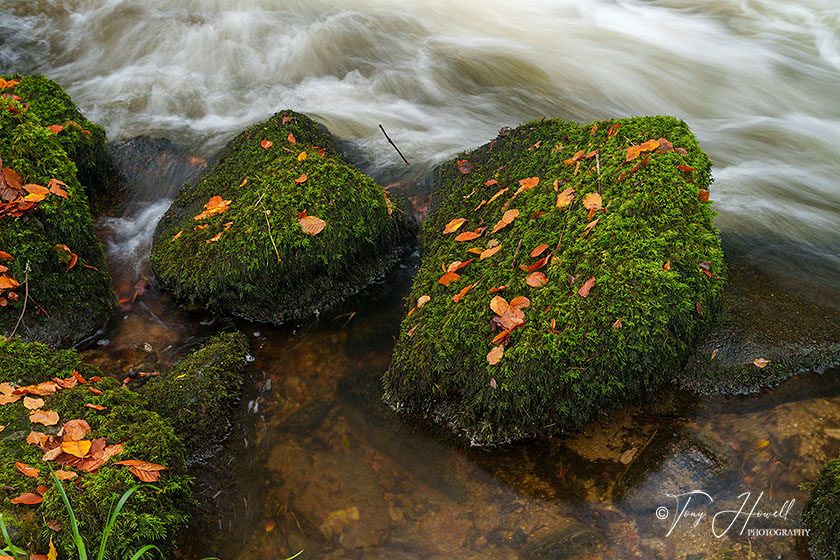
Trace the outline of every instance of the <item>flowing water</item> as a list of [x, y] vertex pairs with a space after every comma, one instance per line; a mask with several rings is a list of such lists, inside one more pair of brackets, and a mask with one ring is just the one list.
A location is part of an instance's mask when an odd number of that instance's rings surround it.
[[[308, 113], [331, 128], [365, 170], [383, 183], [398, 182], [406, 195], [426, 196], [416, 179], [442, 159], [491, 139], [499, 128], [546, 116], [582, 121], [642, 114], [673, 114], [688, 122], [715, 163], [712, 195], [728, 259], [756, 269], [795, 293], [840, 309], [840, 8], [834, 0], [464, 0], [458, 1], [326, 0], [0, 0], [0, 72], [43, 72], [63, 85], [89, 118], [103, 125], [112, 141], [144, 134], [171, 138], [197, 157], [208, 158], [235, 133], [285, 107]], [[832, 377], [797, 380], [760, 398], [682, 402], [676, 396], [596, 423], [574, 438], [545, 440], [492, 453], [452, 449], [394, 419], [378, 401], [380, 373], [386, 368], [415, 257], [379, 285], [321, 322], [279, 327], [237, 324], [254, 339], [251, 385], [217, 480], [200, 488], [204, 509], [184, 547], [196, 555], [217, 554], [225, 559], [276, 558], [305, 549], [305, 558], [601, 558], [806, 557], [801, 539], [749, 537], [736, 526], [717, 539], [708, 520], [749, 490], [767, 511], [796, 500], [786, 526], [793, 526], [806, 494], [798, 489], [840, 445], [840, 400]], [[145, 284], [149, 234], [173, 193], [173, 185], [149, 180], [128, 215], [99, 223], [124, 309], [87, 357], [117, 375], [142, 355], [167, 363], [214, 330], [233, 326], [199, 309], [183, 308]], [[699, 487], [717, 499], [702, 522], [686, 518], [669, 532], [674, 507], [664, 493]], [[377, 127], [381, 123], [412, 164], [406, 168]]]

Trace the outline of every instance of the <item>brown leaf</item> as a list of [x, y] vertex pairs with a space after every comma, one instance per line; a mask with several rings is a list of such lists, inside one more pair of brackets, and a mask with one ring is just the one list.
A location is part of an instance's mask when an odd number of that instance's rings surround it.
[[699, 192], [698, 196], [698, 200], [701, 202], [708, 202], [709, 200], [709, 191], [705, 189], [700, 189]]
[[498, 184], [498, 181], [495, 179], [490, 179], [492, 180], [485, 181], [483, 184], [486, 186], [492, 186]]
[[504, 188], [495, 193], [490, 199], [487, 203], [488, 205], [490, 204], [510, 189], [508, 188]]
[[40, 474], [40, 470], [29, 466], [23, 463], [15, 462], [14, 465], [20, 472], [26, 476], [34, 478], [38, 478], [39, 474]]
[[478, 230], [471, 232], [463, 232], [453, 239], [458, 242], [474, 240], [482, 235]]
[[13, 498], [9, 501], [13, 504], [19, 504], [34, 505], [42, 503], [44, 500], [43, 496], [33, 493], [24, 493], [15, 498]]
[[34, 410], [39, 409], [45, 405], [43, 399], [37, 398], [33, 398], [26, 396], [23, 399], [24, 407], [30, 410]]
[[509, 287], [509, 285], [501, 285], [503, 286], [496, 287], [492, 287], [489, 291], [489, 293], [496, 293], [501, 291]]
[[600, 194], [596, 193], [590, 193], [584, 198], [583, 205], [585, 209], [592, 210], [602, 210], [602, 198]]
[[445, 227], [443, 233], [448, 234], [456, 231], [468, 220], [464, 218], [457, 218], [450, 221]]
[[619, 124], [614, 125], [609, 128], [607, 137], [609, 138], [613, 136], [617, 133], [617, 130], [623, 125]]
[[490, 344], [496, 345], [500, 344], [504, 344], [507, 339], [509, 339], [510, 331], [506, 329], [497, 334], [492, 340]]
[[55, 134], [61, 132], [66, 128], [62, 125], [54, 124], [55, 125], [50, 125], [46, 127], [49, 131]]
[[596, 278], [592, 277], [584, 283], [584, 285], [578, 290], [578, 294], [583, 297], [587, 297], [595, 283], [595, 279]]
[[544, 244], [536, 247], [531, 251], [530, 256], [533, 257], [539, 257], [548, 247], [548, 245]]
[[532, 273], [528, 276], [526, 280], [526, 284], [534, 288], [539, 288], [544, 286], [548, 281], [547, 276], [543, 273], [538, 271]]
[[556, 207], [561, 209], [571, 204], [571, 203], [574, 198], [574, 188], [568, 188], [559, 193], [557, 198]]
[[532, 177], [528, 178], [519, 180], [519, 184], [520, 184], [522, 188], [520, 192], [523, 190], [527, 191], [537, 186], [540, 180], [539, 177]]
[[63, 470], [56, 470], [55, 473], [58, 480], [63, 481], [67, 481], [72, 480], [78, 477], [78, 474], [75, 472]]
[[572, 158], [564, 160], [563, 163], [570, 165], [574, 164], [580, 160], [584, 155], [585, 154], [584, 150], [578, 150], [572, 157]]
[[460, 172], [464, 174], [469, 174], [475, 169], [473, 164], [466, 160], [458, 160], [457, 165]]
[[526, 271], [530, 273], [543, 267], [548, 263], [548, 259], [551, 255], [549, 254], [544, 257], [533, 264], [527, 267], [526, 266]]
[[466, 261], [455, 261], [448, 266], [445, 272], [456, 272], [464, 268], [469, 264], [476, 259], [470, 259]]
[[502, 358], [504, 354], [504, 345], [500, 345], [493, 348], [487, 355], [487, 360], [489, 365], [496, 365]]
[[491, 233], [494, 233], [505, 227], [514, 221], [519, 215], [519, 211], [516, 209], [512, 209], [505, 212], [502, 218], [494, 227]]
[[30, 413], [29, 420], [33, 423], [38, 423], [47, 426], [57, 425], [59, 418], [58, 412], [53, 411], [35, 410]]
[[450, 285], [461, 278], [458, 274], [452, 272], [448, 272], [439, 278], [439, 283], [445, 286], [449, 286]]
[[663, 267], [666, 272], [670, 270], [671, 266], [671, 264], [670, 260], [668, 260]]
[[494, 255], [503, 247], [499, 244], [482, 252], [480, 255], [479, 260], [483, 260], [490, 257]]
[[611, 328], [615, 329], [619, 329], [622, 328], [623, 324], [623, 318], [619, 318], [612, 324]]
[[523, 296], [517, 296], [509, 303], [509, 307], [515, 309], [523, 309], [529, 307], [531, 302], [527, 297]]
[[309, 235], [317, 235], [324, 230], [326, 223], [325, 221], [314, 216], [305, 216], [299, 219], [299, 224], [303, 232]]
[[62, 524], [58, 521], [54, 520], [49, 520], [47, 524], [48, 528], [54, 531], [55, 532], [60, 532], [62, 528]]
[[494, 296], [490, 303], [490, 307], [496, 314], [500, 316], [504, 314], [508, 310], [509, 306], [508, 302], [503, 297], [499, 296]]
[[772, 361], [762, 358], [757, 358], [752, 362], [755, 366], [759, 368], [763, 368], [770, 364], [771, 362]]
[[595, 220], [587, 224], [584, 230], [582, 235], [584, 236], [588, 234], [595, 226], [598, 223], [599, 219], [595, 219]]
[[290, 132], [287, 138], [288, 142], [292, 144], [296, 144], [296, 140], [293, 134], [291, 133]]
[[91, 403], [86, 403], [84, 406], [91, 409], [99, 411], [105, 411], [107, 407], [104, 406]]
[[431, 300], [431, 297], [427, 295], [423, 295], [418, 298], [418, 299], [416, 307], [420, 308]]

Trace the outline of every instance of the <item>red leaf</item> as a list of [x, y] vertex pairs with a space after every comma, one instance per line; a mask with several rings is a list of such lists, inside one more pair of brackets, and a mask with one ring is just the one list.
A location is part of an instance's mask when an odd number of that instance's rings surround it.
[[42, 503], [44, 501], [44, 497], [34, 493], [24, 493], [17, 497], [10, 500], [12, 504], [19, 504], [34, 505]]
[[700, 189], [699, 191], [698, 198], [700, 202], [708, 202], [710, 194], [708, 190], [704, 189]]
[[459, 275], [453, 272], [448, 272], [439, 279], [439, 283], [445, 286], [448, 286], [461, 278]]
[[273, 142], [269, 140], [263, 140], [260, 145], [261, 145], [262, 148], [266, 149], [270, 148], [273, 144]]

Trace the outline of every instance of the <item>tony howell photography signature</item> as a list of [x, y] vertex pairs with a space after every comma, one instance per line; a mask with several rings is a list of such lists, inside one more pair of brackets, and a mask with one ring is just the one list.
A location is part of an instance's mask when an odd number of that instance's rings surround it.
[[655, 511], [656, 518], [669, 521], [667, 537], [680, 525], [698, 527], [704, 522], [709, 523], [712, 534], [717, 539], [737, 530], [737, 535], [758, 536], [762, 535], [777, 536], [807, 536], [809, 529], [787, 529], [747, 528], [752, 520], [789, 521], [790, 513], [795, 503], [796, 499], [786, 500], [780, 507], [775, 507], [765, 499], [764, 491], [753, 497], [753, 492], [744, 492], [736, 498], [741, 502], [732, 506], [724, 505], [718, 510], [714, 509], [715, 500], [711, 495], [701, 490], [693, 490], [677, 494], [665, 493], [670, 503], [659, 507]]

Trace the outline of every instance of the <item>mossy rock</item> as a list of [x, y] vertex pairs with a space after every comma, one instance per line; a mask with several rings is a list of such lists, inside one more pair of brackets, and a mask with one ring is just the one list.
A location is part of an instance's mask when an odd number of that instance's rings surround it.
[[[414, 234], [411, 217], [397, 200], [390, 201], [386, 192], [345, 160], [326, 131], [305, 115], [285, 110], [239, 134], [219, 155], [215, 167], [194, 182], [186, 184], [158, 225], [150, 258], [160, 281], [181, 297], [196, 300], [249, 319], [276, 323], [326, 310], [384, 273], [395, 260], [397, 249]], [[226, 211], [200, 220], [194, 219], [214, 195], [231, 201]], [[324, 230], [316, 235], [305, 235], [299, 222], [300, 212], [327, 221]]]
[[[522, 126], [469, 153], [462, 154], [433, 171], [438, 188], [422, 233], [422, 262], [407, 302], [413, 308], [423, 295], [432, 298], [404, 319], [391, 365], [384, 377], [386, 401], [416, 418], [433, 419], [480, 445], [575, 429], [598, 414], [656, 389], [680, 367], [719, 309], [724, 285], [725, 265], [710, 206], [701, 192], [711, 181], [709, 160], [684, 122], [659, 116], [605, 121], [583, 126], [560, 120], [535, 121]], [[496, 314], [489, 305], [496, 295], [509, 302], [519, 295], [529, 298], [530, 306], [523, 309], [525, 325], [510, 332], [501, 360], [492, 366], [487, 354], [500, 342], [490, 343], [501, 332], [490, 325]], [[474, 260], [456, 273], [462, 277], [447, 287], [438, 281], [452, 262]], [[532, 271], [544, 273], [548, 283], [538, 289], [525, 283], [530, 273], [519, 268], [536, 266], [547, 257], [544, 267]], [[672, 142], [639, 154], [627, 163], [627, 148], [662, 138]], [[589, 213], [582, 202], [599, 191], [604, 209]], [[519, 215], [504, 228], [491, 233], [506, 211], [517, 209]], [[558, 209], [557, 199], [568, 187], [575, 190], [571, 205]], [[443, 234], [446, 225], [456, 217], [468, 220], [455, 233]], [[456, 241], [456, 236], [477, 229], [482, 235], [470, 241]], [[482, 260], [477, 254], [498, 242], [501, 249]], [[524, 179], [540, 178], [536, 187], [519, 191]], [[586, 298], [579, 293], [593, 277], [594, 283]], [[472, 286], [457, 303], [452, 297]], [[490, 288], [509, 286], [496, 294]], [[537, 257], [535, 248], [548, 245]]]
[[[14, 331], [26, 302], [26, 310], [16, 332], [26, 340], [43, 342], [58, 346], [71, 346], [96, 332], [107, 320], [116, 303], [110, 288], [110, 279], [105, 268], [104, 253], [94, 231], [90, 209], [78, 177], [76, 166], [68, 156], [58, 137], [47, 129], [43, 121], [19, 102], [6, 98], [0, 98], [0, 154], [4, 166], [18, 172], [24, 184], [33, 183], [45, 186], [54, 178], [64, 182], [68, 199], [49, 193], [34, 213], [22, 217], [0, 216], [0, 250], [10, 254], [15, 260], [5, 260], [1, 263], [8, 268], [8, 274], [21, 284], [16, 291], [18, 299], [0, 308], [0, 334], [8, 335]], [[74, 267], [68, 270], [67, 253], [55, 247], [64, 244], [79, 257]], [[28, 298], [24, 285], [28, 276]]]
[[28, 104], [28, 111], [38, 117], [44, 126], [59, 125], [65, 128], [54, 135], [69, 157], [77, 165], [79, 182], [83, 185], [89, 198], [98, 203], [100, 199], [105, 198], [116, 184], [117, 176], [106, 148], [106, 136], [103, 128], [86, 119], [72, 101], [69, 95], [55, 82], [42, 75], [4, 75], [0, 78], [20, 82], [13, 86], [5, 89], [2, 93], [20, 96], [23, 104]]
[[838, 458], [828, 462], [823, 468], [817, 481], [812, 487], [809, 499], [803, 511], [802, 518], [803, 525], [810, 530], [809, 537], [809, 548], [814, 560], [834, 560], [840, 556], [840, 456]]
[[185, 444], [189, 460], [201, 459], [224, 439], [231, 427], [230, 418], [239, 399], [242, 386], [242, 373], [248, 353], [247, 339], [240, 333], [222, 333], [213, 337], [201, 348], [185, 357], [174, 369], [154, 378], [145, 385], [141, 391], [148, 399], [151, 408], [170, 421]]
[[[0, 434], [0, 510], [7, 524], [13, 526], [14, 542], [38, 553], [46, 553], [51, 537], [59, 550], [58, 558], [76, 558], [69, 517], [39, 448], [25, 442], [30, 430], [56, 435], [61, 425], [72, 419], [84, 419], [93, 430], [85, 439], [106, 438], [107, 445], [123, 442], [124, 451], [112, 459], [95, 474], [69, 467], [53, 467], [78, 472], [79, 478], [63, 485], [77, 519], [88, 551], [97, 550], [109, 511], [123, 493], [140, 481], [123, 466], [113, 465], [117, 461], [132, 459], [152, 462], [168, 467], [155, 484], [157, 489], [145, 488], [135, 492], [127, 502], [108, 541], [109, 558], [123, 560], [145, 544], [155, 544], [165, 550], [171, 550], [176, 533], [186, 523], [193, 500], [191, 493], [192, 479], [186, 472], [183, 445], [167, 421], [148, 409], [143, 397], [120, 386], [110, 377], [97, 382], [89, 380], [99, 372], [91, 366], [85, 365], [73, 350], [56, 351], [38, 343], [30, 344], [15, 340], [0, 342], [0, 381], [24, 385], [56, 378], [69, 379], [75, 369], [89, 382], [42, 397], [45, 402], [43, 409], [56, 411], [60, 417], [58, 425], [50, 427], [30, 423], [29, 413], [21, 401], [0, 406], [0, 425], [6, 426]], [[40, 505], [12, 505], [9, 500], [23, 493], [34, 492], [38, 485], [50, 487]], [[37, 478], [25, 477], [15, 466], [16, 461], [41, 470]], [[105, 406], [106, 410], [98, 411], [85, 407], [86, 402]], [[47, 524], [55, 520], [63, 527], [55, 533]], [[100, 396], [88, 390], [88, 386], [103, 392]]]

